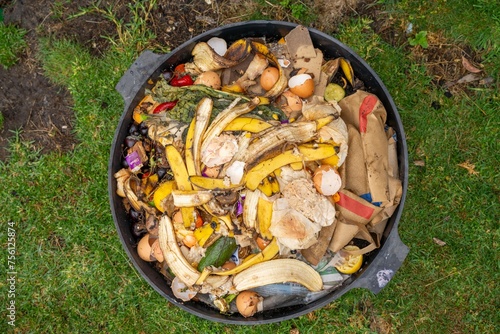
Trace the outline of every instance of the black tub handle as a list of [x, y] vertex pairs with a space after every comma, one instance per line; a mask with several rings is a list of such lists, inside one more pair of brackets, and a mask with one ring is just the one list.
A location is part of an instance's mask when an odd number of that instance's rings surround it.
[[143, 87], [142, 86], [165, 61], [169, 54], [157, 54], [149, 50], [146, 50], [139, 56], [121, 78], [115, 88], [122, 96], [124, 100], [126, 109], [132, 102], [132, 101]]
[[386, 286], [401, 266], [409, 252], [409, 248], [401, 241], [397, 230], [397, 226], [394, 226], [394, 229], [390, 234], [374, 260], [358, 278], [349, 286], [349, 290], [352, 288], [365, 288], [376, 294]]

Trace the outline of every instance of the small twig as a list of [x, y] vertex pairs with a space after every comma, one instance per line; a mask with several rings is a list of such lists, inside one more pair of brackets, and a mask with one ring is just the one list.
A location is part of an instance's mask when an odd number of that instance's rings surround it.
[[465, 93], [464, 92], [464, 96], [471, 102], [481, 111], [484, 116], [487, 116], [486, 112], [473, 100]]
[[445, 276], [438, 279], [423, 286], [426, 287], [427, 287], [436, 283], [442, 280], [447, 278], [452, 275], [455, 274], [462, 272], [463, 270], [459, 271], [454, 271]]

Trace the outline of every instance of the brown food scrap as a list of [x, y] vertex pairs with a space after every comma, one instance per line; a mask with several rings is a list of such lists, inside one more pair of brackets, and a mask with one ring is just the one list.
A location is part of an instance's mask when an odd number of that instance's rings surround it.
[[336, 224], [334, 223], [330, 225], [323, 227], [319, 233], [318, 238], [318, 242], [314, 244], [308, 248], [301, 251], [302, 256], [310, 263], [313, 265], [317, 265], [327, 250], [332, 238], [335, 228]]

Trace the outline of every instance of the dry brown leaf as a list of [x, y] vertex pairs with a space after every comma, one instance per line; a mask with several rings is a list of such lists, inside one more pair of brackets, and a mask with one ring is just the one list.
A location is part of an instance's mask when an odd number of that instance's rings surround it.
[[392, 327], [391, 323], [380, 316], [373, 315], [371, 318], [370, 325], [370, 329], [375, 332], [379, 334], [390, 334], [392, 331]]
[[414, 160], [414, 165], [421, 167], [424, 167], [425, 165], [425, 161], [421, 160], [416, 160], [415, 162]]
[[485, 78], [484, 78], [479, 81], [479, 84], [484, 85], [490, 85], [494, 83], [495, 81], [493, 77], [489, 76]]
[[467, 160], [466, 161], [460, 164], [457, 165], [460, 167], [465, 168], [468, 172], [468, 173], [473, 175], [477, 175], [480, 173], [475, 170], [475, 165], [469, 162], [471, 161]]
[[439, 239], [434, 237], [433, 240], [437, 245], [441, 246], [445, 246], [446, 244], [447, 243]]
[[470, 73], [468, 74], [467, 74], [455, 82], [458, 84], [469, 83], [480, 80], [482, 76], [476, 73]]
[[309, 320], [316, 320], [317, 317], [314, 311], [312, 312], [311, 312], [306, 315]]
[[462, 57], [462, 64], [464, 68], [468, 71], [472, 73], [478, 73], [482, 72], [482, 70], [478, 68], [471, 64], [471, 63], [468, 59], [463, 56]]

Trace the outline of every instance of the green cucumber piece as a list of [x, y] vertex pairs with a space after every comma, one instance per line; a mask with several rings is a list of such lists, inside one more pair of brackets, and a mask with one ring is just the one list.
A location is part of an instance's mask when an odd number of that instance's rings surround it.
[[224, 264], [231, 256], [237, 248], [236, 242], [234, 238], [225, 236], [222, 236], [211, 245], [207, 249], [204, 257], [200, 261], [198, 265], [198, 270], [201, 271], [208, 266], [213, 266], [218, 267]]

